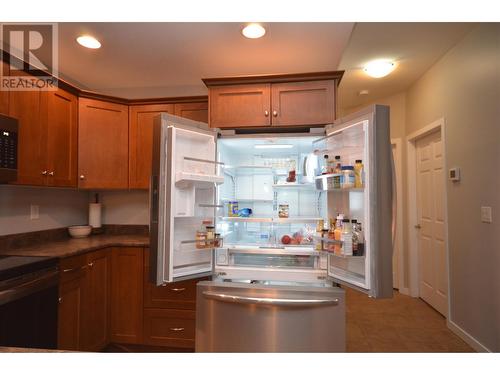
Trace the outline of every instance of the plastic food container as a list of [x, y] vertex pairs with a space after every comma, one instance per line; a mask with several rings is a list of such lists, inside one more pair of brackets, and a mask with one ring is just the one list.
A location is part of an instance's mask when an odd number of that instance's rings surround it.
[[289, 204], [280, 204], [279, 207], [278, 212], [278, 216], [281, 218], [288, 218], [289, 216]]
[[239, 214], [238, 203], [237, 201], [232, 201], [228, 202], [228, 216], [231, 217], [238, 217]]

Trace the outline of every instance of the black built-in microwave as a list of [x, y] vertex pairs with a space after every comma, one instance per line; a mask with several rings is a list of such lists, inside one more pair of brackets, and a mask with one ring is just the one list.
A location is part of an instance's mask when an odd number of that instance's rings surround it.
[[4, 183], [17, 180], [18, 150], [18, 121], [17, 119], [0, 114], [0, 183]]

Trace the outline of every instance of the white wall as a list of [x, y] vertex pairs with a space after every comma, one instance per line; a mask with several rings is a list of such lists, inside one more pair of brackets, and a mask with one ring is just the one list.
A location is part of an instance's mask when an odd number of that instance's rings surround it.
[[[500, 352], [500, 249], [500, 24], [482, 24], [473, 30], [430, 69], [408, 90], [406, 101], [406, 130], [408, 135], [444, 116], [446, 124], [446, 134], [445, 149], [448, 168], [454, 166], [461, 167], [461, 183], [447, 183], [447, 192], [450, 265], [450, 320], [490, 350]], [[494, 224], [481, 223], [480, 216], [480, 206], [492, 206]]]
[[[145, 225], [149, 224], [149, 197], [148, 192], [144, 191], [99, 191], [100, 202], [102, 203], [102, 224], [143, 224]], [[93, 193], [89, 195], [93, 198]]]
[[[41, 188], [18, 186], [0, 185], [0, 235], [52, 229], [74, 225], [87, 223], [88, 209], [88, 193], [69, 189]], [[30, 204], [39, 205], [39, 219], [30, 220]]]

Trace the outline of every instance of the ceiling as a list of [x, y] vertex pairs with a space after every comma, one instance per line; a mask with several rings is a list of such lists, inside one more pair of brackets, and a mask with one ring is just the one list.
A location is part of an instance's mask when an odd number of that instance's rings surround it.
[[[129, 98], [158, 97], [193, 95], [206, 95], [207, 90], [200, 78], [239, 75], [327, 71], [336, 69], [349, 39], [354, 23], [280, 23], [264, 24], [268, 33], [261, 39], [246, 39], [241, 35], [242, 23], [59, 23], [59, 70], [60, 76], [82, 87], [108, 94]], [[101, 40], [102, 48], [95, 50], [84, 49], [75, 42], [76, 36], [88, 33]]]
[[[339, 91], [340, 108], [350, 108], [373, 102], [376, 99], [400, 92], [406, 89], [421, 76], [469, 31], [476, 25], [471, 23], [356, 23], [348, 45], [344, 51], [338, 69], [346, 71], [342, 80]], [[390, 75], [378, 79], [367, 76], [362, 69], [368, 61], [384, 58], [396, 61], [397, 67]], [[358, 91], [368, 90], [370, 94], [360, 96]]]
[[[200, 78], [240, 75], [346, 70], [339, 89], [339, 102], [342, 109], [356, 107], [386, 96], [405, 90], [466, 34], [476, 24], [468, 23], [264, 23], [267, 32], [263, 38], [253, 40], [244, 38], [241, 34], [242, 23], [59, 23], [59, 70], [60, 76], [82, 88], [127, 98], [132, 98], [206, 95], [207, 91]], [[369, 77], [361, 70], [365, 63], [375, 58], [388, 58], [396, 61], [398, 66], [393, 73], [386, 77], [378, 79]], [[75, 40], [77, 36], [87, 33], [96, 36], [102, 43], [102, 49], [90, 50], [78, 45]], [[358, 96], [359, 90], [369, 90], [369, 95]]]

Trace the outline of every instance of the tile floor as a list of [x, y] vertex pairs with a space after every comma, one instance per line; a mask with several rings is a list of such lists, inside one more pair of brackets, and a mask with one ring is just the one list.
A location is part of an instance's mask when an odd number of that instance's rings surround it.
[[395, 291], [393, 299], [376, 300], [369, 298], [364, 294], [350, 289], [346, 289], [347, 309], [347, 352], [474, 352], [474, 350], [461, 339], [447, 328], [445, 318], [419, 298], [413, 298], [399, 293]]

